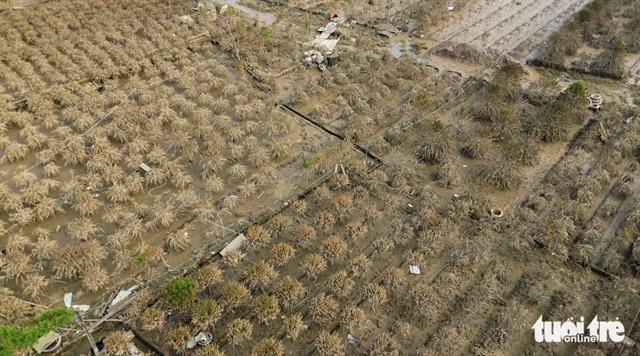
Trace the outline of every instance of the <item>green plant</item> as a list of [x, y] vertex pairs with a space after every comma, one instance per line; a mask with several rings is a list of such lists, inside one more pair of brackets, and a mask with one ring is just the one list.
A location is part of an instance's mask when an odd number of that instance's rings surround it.
[[443, 122], [439, 120], [435, 120], [432, 124], [432, 129], [436, 132], [440, 132], [444, 131], [445, 128]]
[[570, 108], [567, 104], [561, 101], [554, 101], [550, 106], [551, 110], [555, 113], [562, 114], [569, 112]]
[[164, 286], [161, 293], [164, 303], [171, 307], [183, 307], [190, 303], [195, 297], [198, 283], [189, 277], [182, 277], [174, 280]]
[[303, 161], [302, 166], [304, 169], [311, 167], [311, 165], [312, 165], [321, 161], [322, 161], [323, 157], [323, 155], [319, 153], [313, 156], [312, 159]]
[[271, 37], [272, 33], [270, 29], [268, 28], [264, 28], [261, 33], [261, 37], [265, 39]]
[[47, 311], [27, 322], [26, 326], [21, 328], [11, 325], [0, 325], [0, 356], [8, 356], [13, 355], [13, 349], [29, 347], [37, 342], [39, 338], [49, 332], [67, 324], [73, 319], [74, 313], [71, 309], [64, 307], [58, 307]]
[[585, 96], [588, 90], [585, 84], [581, 82], [577, 81], [571, 84], [567, 89], [567, 91], [574, 94], [580, 96]]
[[581, 10], [578, 13], [578, 20], [583, 23], [585, 22], [589, 22], [593, 20], [595, 16], [593, 10], [586, 8]]
[[136, 266], [140, 266], [148, 261], [152, 251], [150, 246], [146, 246], [142, 251], [135, 256], [135, 262]]

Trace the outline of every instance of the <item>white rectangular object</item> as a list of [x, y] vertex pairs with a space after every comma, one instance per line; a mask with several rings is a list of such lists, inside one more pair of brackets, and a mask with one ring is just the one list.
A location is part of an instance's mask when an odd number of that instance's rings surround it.
[[65, 306], [68, 308], [71, 308], [72, 298], [73, 293], [71, 292], [67, 293], [66, 293], [63, 298]]
[[414, 265], [410, 265], [409, 268], [409, 272], [412, 274], [420, 275], [421, 273], [421, 271], [419, 267]]
[[246, 238], [244, 234], [239, 234], [235, 239], [231, 241], [228, 245], [219, 252], [221, 256], [225, 256], [227, 252], [239, 249], [242, 245]]

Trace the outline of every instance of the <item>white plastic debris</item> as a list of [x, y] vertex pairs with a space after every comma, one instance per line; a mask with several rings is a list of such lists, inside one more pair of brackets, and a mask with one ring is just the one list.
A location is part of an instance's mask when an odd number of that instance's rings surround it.
[[357, 336], [349, 333], [347, 336], [347, 341], [350, 343], [355, 343], [360, 341], [361, 340], [360, 337]]
[[449, 6], [448, 9], [449, 11], [453, 11], [454, 10], [454, 6]]
[[408, 202], [408, 206], [411, 208], [413, 208], [413, 205], [409, 203]]
[[454, 192], [453, 197], [458, 198], [460, 197], [460, 195], [456, 193], [455, 194]]
[[79, 311], [84, 312], [88, 311], [90, 308], [90, 306], [88, 305], [73, 305], [72, 308]]
[[195, 23], [195, 21], [191, 16], [187, 15], [184, 15], [180, 17], [180, 20], [182, 23], [190, 25]]
[[65, 306], [69, 308], [71, 308], [72, 299], [73, 293], [71, 292], [67, 293], [66, 293], [63, 298]]
[[421, 271], [419, 267], [415, 265], [410, 265], [409, 268], [409, 272], [412, 274], [420, 275], [421, 273]]
[[463, 168], [467, 168], [467, 165], [463, 165]]

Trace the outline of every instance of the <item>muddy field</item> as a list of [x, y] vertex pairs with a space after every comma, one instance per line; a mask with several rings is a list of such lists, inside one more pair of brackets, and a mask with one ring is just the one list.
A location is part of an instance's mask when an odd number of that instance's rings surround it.
[[[80, 2], [73, 0], [37, 3], [0, 13], [0, 131], [0, 231], [1, 324], [23, 327], [44, 309], [61, 305], [63, 293], [74, 292], [74, 303], [93, 307], [84, 317], [90, 324], [99, 319], [109, 297], [122, 288], [139, 286], [125, 311], [108, 317], [121, 320], [137, 334], [136, 344], [151, 353], [201, 355], [549, 355], [601, 355], [638, 352], [622, 343], [536, 343], [531, 328], [538, 318], [559, 321], [578, 318], [622, 321], [628, 339], [638, 340], [640, 229], [639, 181], [640, 118], [635, 105], [639, 93], [633, 80], [614, 80], [523, 65], [524, 58], [545, 50], [545, 44], [586, 9], [600, 9], [597, 1], [447, 1], [237, 2], [196, 11], [192, 2]], [[324, 71], [303, 63], [304, 53], [334, 11], [338, 16], [334, 62]], [[119, 322], [104, 325], [94, 338], [102, 337], [110, 355], [126, 350], [130, 337]], [[76, 355], [90, 350], [80, 334], [65, 330], [63, 354]], [[187, 350], [187, 342], [202, 330], [212, 333], [212, 343]], [[218, 252], [241, 232], [247, 237], [241, 248], [221, 256]], [[599, 111], [588, 110], [588, 96], [597, 93], [605, 99]], [[633, 62], [631, 45], [624, 57]]]

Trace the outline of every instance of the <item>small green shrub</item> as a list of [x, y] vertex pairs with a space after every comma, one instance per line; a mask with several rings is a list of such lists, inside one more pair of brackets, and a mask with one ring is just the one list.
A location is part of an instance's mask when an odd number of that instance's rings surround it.
[[69, 323], [74, 318], [74, 313], [71, 309], [64, 307], [58, 307], [47, 311], [28, 322], [25, 327], [21, 328], [10, 325], [0, 325], [0, 352], [0, 356], [8, 356], [13, 355], [13, 349], [20, 348], [26, 348], [36, 343], [40, 337], [53, 330]]
[[574, 94], [580, 96], [585, 96], [588, 90], [585, 84], [581, 82], [577, 81], [571, 84], [567, 89], [567, 91]]
[[436, 132], [443, 132], [445, 128], [443, 122], [439, 120], [435, 120], [432, 124], [432, 129]]
[[164, 303], [170, 307], [183, 307], [189, 304], [195, 297], [197, 289], [197, 283], [191, 277], [182, 277], [174, 280], [164, 286], [161, 293]]
[[140, 266], [148, 261], [149, 258], [151, 253], [151, 247], [147, 246], [139, 253], [135, 256], [135, 262], [136, 266]]

